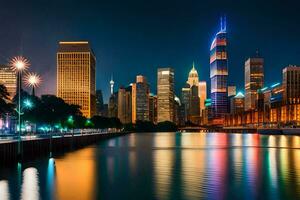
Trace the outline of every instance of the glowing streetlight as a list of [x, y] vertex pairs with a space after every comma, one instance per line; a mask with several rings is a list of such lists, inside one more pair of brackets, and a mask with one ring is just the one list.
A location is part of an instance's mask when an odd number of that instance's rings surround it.
[[35, 93], [35, 88], [39, 86], [41, 81], [41, 79], [39, 75], [35, 73], [28, 73], [26, 77], [25, 78], [25, 83], [28, 87], [32, 87], [32, 94], [34, 97]]
[[24, 107], [25, 107], [29, 109], [33, 107], [33, 103], [28, 99], [24, 100], [23, 104], [24, 102]]
[[22, 72], [26, 70], [30, 65], [29, 60], [22, 56], [18, 56], [13, 58], [10, 60], [10, 65], [13, 70], [17, 73], [18, 81], [18, 109], [16, 109], [16, 110], [18, 114], [18, 125], [19, 129], [18, 146], [18, 154], [19, 160], [21, 157], [21, 118], [21, 88], [22, 76]]

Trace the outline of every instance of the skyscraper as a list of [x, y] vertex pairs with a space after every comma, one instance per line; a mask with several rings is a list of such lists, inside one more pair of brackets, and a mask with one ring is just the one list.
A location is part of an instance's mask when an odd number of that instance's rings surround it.
[[132, 114], [131, 116], [132, 109], [131, 104], [132, 106], [131, 91], [131, 86], [127, 88], [121, 87], [118, 92], [118, 117], [122, 123], [127, 124], [127, 123], [131, 123], [132, 119]]
[[148, 84], [145, 76], [138, 75], [136, 78], [136, 83], [133, 83], [132, 86], [132, 122], [134, 123], [138, 120], [145, 121], [149, 121], [149, 92], [150, 92]]
[[233, 114], [240, 113], [244, 111], [244, 96], [240, 91], [239, 93], [230, 99], [230, 113]]
[[264, 63], [264, 59], [259, 56], [258, 52], [257, 52], [255, 57], [251, 57], [246, 60], [245, 63], [245, 110], [252, 110], [256, 108], [256, 104], [257, 92], [258, 90], [263, 88], [264, 82], [264, 66], [263, 68]]
[[149, 97], [149, 121], [153, 122], [155, 125], [157, 122], [157, 96], [152, 94], [150, 94]]
[[213, 123], [223, 123], [219, 120], [226, 114], [228, 109], [227, 96], [227, 88], [228, 66], [227, 47], [226, 18], [221, 18], [221, 25], [220, 30], [215, 36], [211, 45], [210, 50], [210, 68], [211, 90], [211, 100], [212, 118], [215, 119]]
[[201, 123], [200, 122], [200, 100], [198, 92], [198, 86], [194, 85], [191, 87], [190, 104], [189, 115], [189, 119], [192, 123], [197, 124]]
[[200, 105], [200, 114], [203, 112], [201, 111], [205, 109], [205, 101], [207, 97], [207, 90], [206, 81], [200, 81], [199, 84], [199, 89]]
[[290, 65], [286, 67], [285, 67], [282, 72], [283, 74], [283, 87], [284, 91], [283, 96], [283, 100], [285, 104], [300, 104], [300, 66]]
[[172, 121], [173, 123], [174, 117], [174, 70], [171, 68], [160, 68], [158, 69], [157, 78], [157, 120], [159, 122], [168, 121]]
[[57, 96], [63, 99], [66, 103], [72, 104], [79, 105], [81, 111], [84, 116], [89, 118], [93, 116], [96, 112], [95, 87], [95, 71], [96, 59], [94, 54], [90, 46], [89, 42], [85, 41], [78, 41], [76, 42], [59, 42], [59, 46], [57, 54]]
[[196, 71], [194, 63], [193, 61], [192, 69], [190, 70], [187, 82], [190, 86], [191, 87], [194, 85], [198, 86], [199, 84], [199, 78], [197, 70]]
[[11, 68], [11, 67], [4, 65], [0, 65], [0, 84], [2, 84], [6, 87], [9, 94], [9, 98], [12, 100], [16, 94], [17, 84], [17, 78], [16, 74]]
[[191, 89], [189, 84], [188, 83], [185, 85], [186, 86], [182, 88], [181, 93], [181, 102], [184, 109], [184, 122], [188, 121], [189, 119], [190, 104], [191, 100]]
[[295, 125], [300, 125], [300, 67], [291, 65], [286, 67], [283, 70], [283, 101], [286, 106], [285, 107], [285, 118], [285, 122], [289, 122]]

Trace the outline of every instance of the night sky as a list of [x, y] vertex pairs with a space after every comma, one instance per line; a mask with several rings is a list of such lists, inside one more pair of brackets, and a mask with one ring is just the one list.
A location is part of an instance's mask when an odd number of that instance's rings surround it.
[[265, 59], [265, 80], [267, 85], [281, 80], [282, 68], [290, 64], [300, 65], [300, 3], [296, 1], [241, 1], [237, 0], [227, 1], [212, 0], [208, 1], [192, 0], [178, 1], [174, 0], [146, 1], [139, 0], [129, 1], [124, 0], [72, 1], [55, 0], [47, 1], [1, 1], [0, 12], [0, 62], [6, 64], [11, 56], [23, 54], [32, 62], [31, 71], [35, 71], [41, 74], [43, 83], [37, 94], [46, 93], [56, 94], [56, 53], [58, 40], [86, 40], [90, 41], [97, 58], [97, 89], [103, 89], [106, 102], [109, 94], [109, 81], [112, 73], [116, 84], [116, 88], [121, 85], [125, 86], [134, 81], [137, 74], [145, 75], [149, 80], [152, 92], [156, 94], [156, 75], [158, 67], [172, 66], [175, 70], [175, 85], [178, 96], [186, 80], [193, 61], [194, 61], [201, 80], [209, 81], [209, 48], [214, 35], [219, 30], [219, 19], [221, 15], [227, 15], [227, 22], [229, 62], [229, 83], [237, 85], [239, 90], [244, 89], [244, 62], [246, 58], [254, 54], [257, 48]]

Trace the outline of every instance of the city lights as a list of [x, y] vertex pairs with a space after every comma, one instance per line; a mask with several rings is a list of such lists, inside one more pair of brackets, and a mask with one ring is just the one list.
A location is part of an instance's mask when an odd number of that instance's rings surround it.
[[40, 85], [41, 79], [39, 75], [35, 73], [28, 73], [25, 78], [25, 83], [27, 86], [36, 88], [37, 87]]
[[29, 60], [22, 56], [17, 56], [13, 58], [10, 61], [10, 65], [13, 69], [14, 71], [18, 72], [22, 71], [21, 72], [26, 70], [30, 65]]

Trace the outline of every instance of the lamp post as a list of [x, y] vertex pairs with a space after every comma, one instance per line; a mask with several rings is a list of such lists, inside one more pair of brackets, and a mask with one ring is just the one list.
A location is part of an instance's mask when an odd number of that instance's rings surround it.
[[18, 114], [18, 126], [19, 130], [18, 135], [18, 159], [22, 158], [21, 157], [21, 118], [22, 113], [21, 112], [21, 88], [22, 76], [22, 72], [26, 70], [29, 66], [30, 65], [28, 60], [22, 56], [18, 56], [13, 58], [12, 58], [10, 62], [10, 65], [15, 72], [17, 73], [18, 83], [18, 107], [16, 110]]

